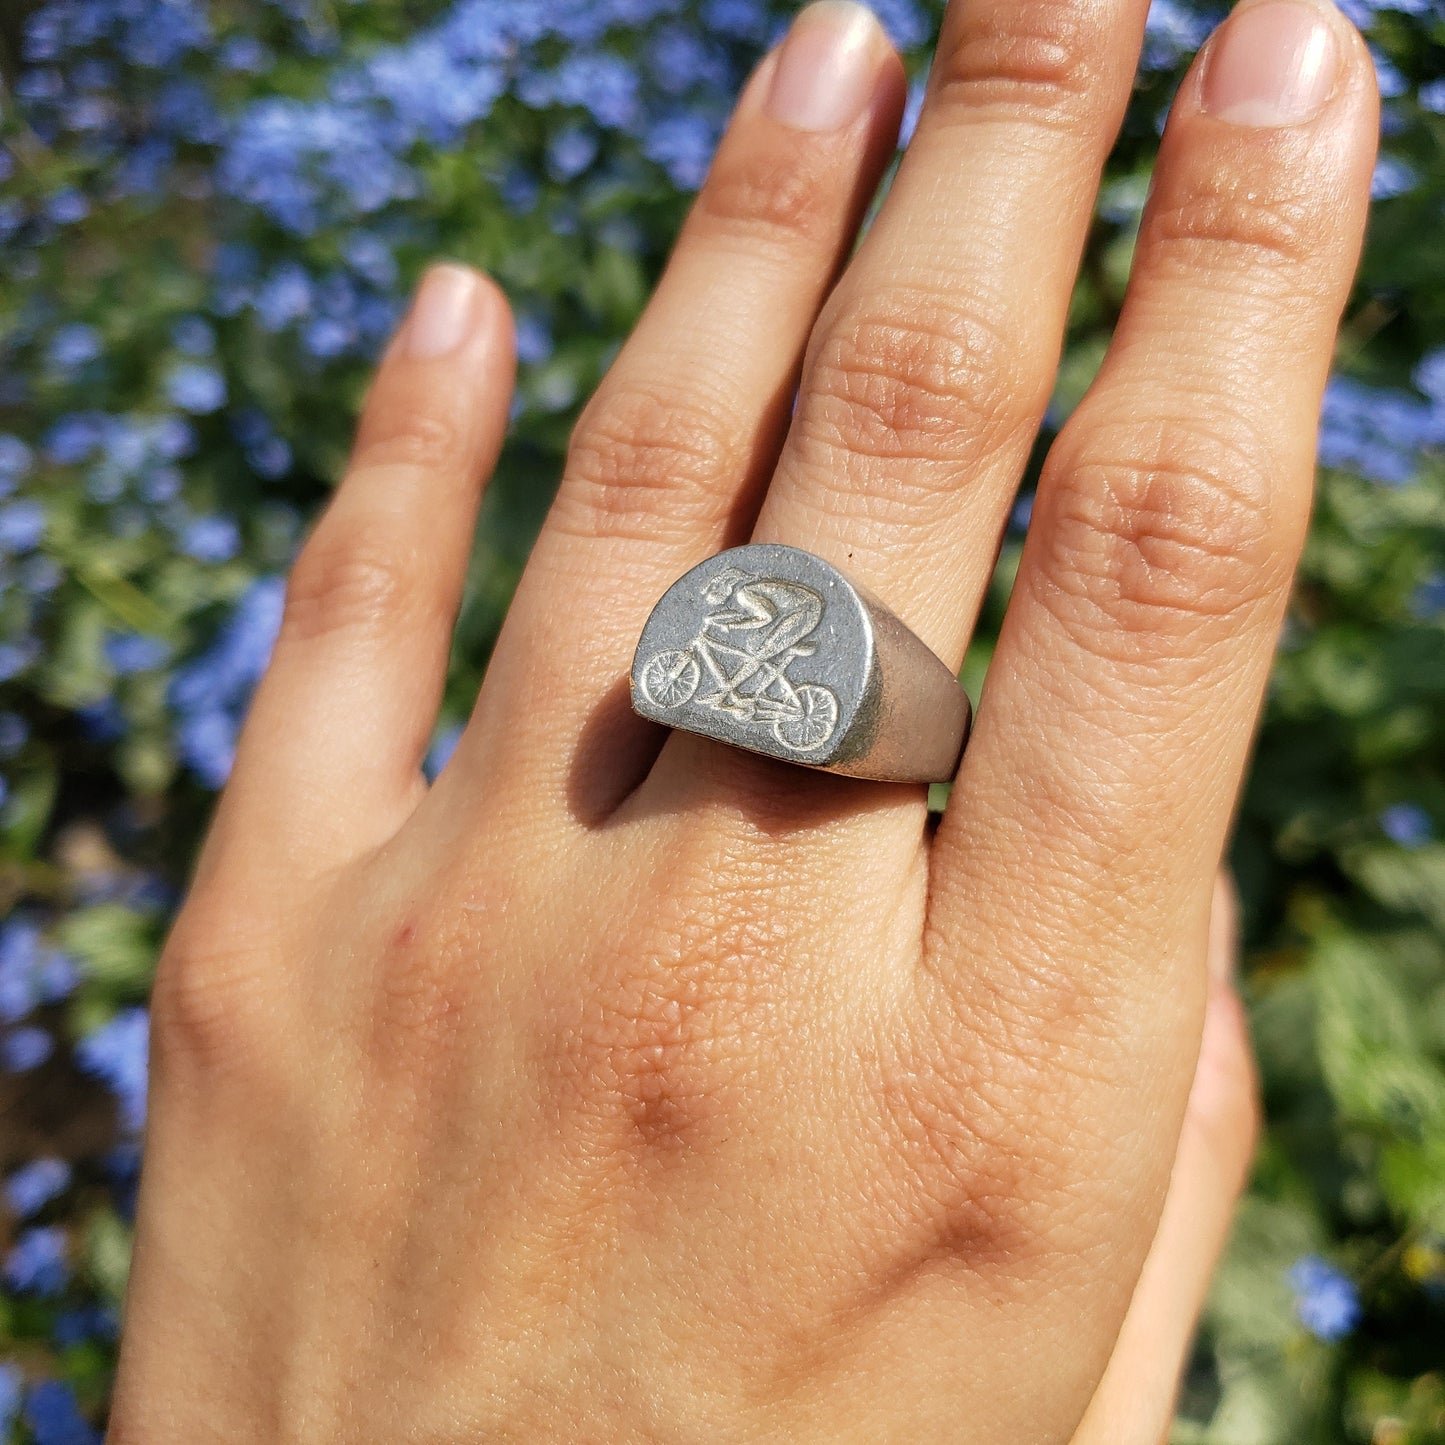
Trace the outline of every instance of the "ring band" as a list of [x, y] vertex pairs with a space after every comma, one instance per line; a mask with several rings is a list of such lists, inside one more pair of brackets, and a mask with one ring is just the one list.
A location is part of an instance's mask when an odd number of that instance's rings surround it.
[[886, 607], [830, 564], [806, 550], [764, 542], [723, 551], [695, 567], [667, 590], [646, 620], [630, 673], [632, 705], [640, 716], [774, 758], [863, 779], [932, 783], [953, 778], [972, 719], [968, 697], [950, 668]]

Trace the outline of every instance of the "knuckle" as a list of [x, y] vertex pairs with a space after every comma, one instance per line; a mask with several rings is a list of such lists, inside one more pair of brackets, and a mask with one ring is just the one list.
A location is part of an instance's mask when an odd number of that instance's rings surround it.
[[604, 385], [580, 419], [573, 436], [553, 518], [562, 528], [589, 539], [620, 537], [659, 541], [690, 534], [726, 515], [735, 484], [749, 463], [726, 421], [724, 406], [703, 396], [698, 389], [630, 381]]
[[430, 594], [421, 584], [427, 572], [423, 558], [397, 519], [383, 515], [349, 516], [342, 503], [324, 518], [299, 555], [288, 584], [282, 632], [287, 640], [307, 640], [353, 630], [374, 631], [414, 614]]
[[995, 109], [1014, 114], [1027, 114], [1034, 122], [1075, 124], [1096, 109], [1105, 87], [1101, 84], [1107, 36], [1099, 6], [1070, 0], [1024, 0], [1020, 3], [960, 7], [955, 31], [939, 54], [933, 85], [934, 103], [946, 114], [951, 109]]
[[717, 1003], [697, 959], [680, 970], [658, 958], [641, 961], [593, 959], [596, 981], [585, 997], [554, 1010], [543, 1033], [547, 1090], [556, 1100], [559, 1114], [590, 1137], [605, 1139], [609, 1156], [631, 1166], [639, 1162], [674, 1159], [702, 1150], [714, 1132], [730, 1085]]
[[917, 292], [871, 296], [846, 308], [830, 322], [810, 366], [807, 398], [801, 420], [807, 434], [852, 455], [889, 461], [966, 462], [971, 454], [989, 451], [1031, 425], [1043, 404], [1042, 369], [1031, 366], [1018, 347], [991, 319]]
[[1314, 256], [1316, 225], [1313, 208], [1300, 197], [1261, 191], [1237, 166], [1220, 162], [1157, 197], [1147, 224], [1145, 243], [1156, 248], [1166, 272], [1218, 275], [1222, 264], [1231, 273], [1255, 277], [1298, 268]]
[[799, 241], [811, 243], [830, 240], [837, 226], [835, 192], [813, 147], [770, 149], [765, 154], [734, 157], [723, 152], [699, 196], [694, 214], [694, 224], [764, 246], [776, 243], [790, 249]]
[[363, 433], [352, 469], [404, 468], [421, 475], [453, 468], [463, 449], [463, 433], [458, 418], [440, 413], [419, 411], [410, 412], [402, 427], [373, 436]]
[[254, 951], [239, 941], [232, 943], [190, 923], [183, 914], [169, 940], [159, 962], [151, 1000], [151, 1067], [159, 1079], [199, 1073], [213, 1078], [241, 1071], [252, 1073], [274, 1048], [275, 1012], [262, 981], [264, 970]]
[[720, 1078], [706, 999], [695, 976], [685, 983], [650, 969], [631, 973], [597, 997], [580, 1021], [573, 1056], [582, 1071], [579, 1081], [589, 1103], [622, 1125], [629, 1144], [648, 1156], [671, 1155], [700, 1143], [717, 1096]]
[[[971, 1268], [1019, 1269], [1048, 1249], [1071, 1183], [1060, 1142], [1035, 1102], [1041, 1073], [1061, 1083], [1057, 1060], [1042, 1060], [1040, 1046], [1026, 1025], [1011, 1026], [1009, 1047], [981, 1050], [976, 1023], [969, 1022], [966, 1047], [950, 1022], [934, 1023], [886, 1051], [881, 1096], [885, 1125], [901, 1167], [895, 1174], [912, 1190], [935, 1254]], [[978, 1062], [970, 1069], [959, 1062], [972, 1057]], [[959, 1098], [968, 1097], [969, 1108], [960, 1109]]]
[[1282, 507], [1268, 462], [1268, 450], [1249, 435], [1248, 427], [1204, 429], [1195, 422], [1126, 425], [1122, 434], [1098, 433], [1072, 458], [1067, 439], [1060, 439], [1061, 455], [1049, 462], [1043, 534], [1048, 553], [1044, 566], [1033, 570], [1047, 602], [1070, 628], [1085, 633], [1089, 650], [1117, 651], [1126, 659], [1140, 645], [1157, 648], [1159, 638], [1208, 623], [1229, 631], [1240, 617], [1275, 596], [1290, 578], [1301, 526]]
[[773, 1034], [758, 1001], [777, 966], [769, 963], [776, 926], [735, 890], [731, 871], [714, 844], [679, 847], [663, 865], [667, 874], [658, 893], [645, 895], [614, 930], [617, 944], [600, 949], [583, 963], [583, 987], [546, 1001], [543, 1021], [545, 1091], [556, 1098], [558, 1115], [607, 1144], [607, 1153], [629, 1168], [701, 1153], [727, 1133], [727, 1120], [737, 1113], [739, 1093]]

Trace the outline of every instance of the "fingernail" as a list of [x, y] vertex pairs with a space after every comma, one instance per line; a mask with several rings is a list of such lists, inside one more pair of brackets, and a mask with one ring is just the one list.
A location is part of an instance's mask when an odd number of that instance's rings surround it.
[[443, 264], [434, 266], [424, 276], [404, 325], [401, 340], [405, 354], [418, 359], [436, 359], [458, 349], [473, 329], [476, 319], [479, 277], [462, 266]]
[[781, 123], [804, 131], [829, 132], [847, 127], [862, 113], [872, 94], [877, 76], [881, 28], [870, 10], [849, 0], [821, 0], [799, 13], [781, 47], [765, 105], [767, 112]]
[[1333, 29], [1319, 5], [1292, 0], [1259, 0], [1235, 12], [1225, 23], [1213, 42], [1205, 71], [1201, 96], [1204, 111], [1230, 123], [1255, 127], [1275, 127], [1302, 123], [1315, 115], [1332, 93], [1339, 70], [1339, 52]]

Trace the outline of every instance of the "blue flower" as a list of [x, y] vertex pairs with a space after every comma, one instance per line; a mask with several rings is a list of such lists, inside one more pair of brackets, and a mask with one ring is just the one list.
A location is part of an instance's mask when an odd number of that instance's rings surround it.
[[[1436, 405], [1441, 411], [1445, 413], [1445, 347], [1426, 354], [1417, 365], [1412, 378], [1416, 387]], [[1445, 439], [1445, 424], [1439, 430]]]
[[1434, 829], [1429, 813], [1420, 805], [1409, 802], [1401, 802], [1385, 808], [1379, 815], [1379, 824], [1385, 835], [1401, 847], [1413, 850], [1424, 846], [1434, 838]]
[[53, 193], [45, 202], [44, 213], [51, 221], [61, 225], [73, 224], [86, 218], [90, 212], [90, 203], [83, 195], [73, 189], [68, 188]]
[[221, 408], [228, 397], [225, 379], [218, 367], [197, 362], [189, 362], [176, 367], [166, 379], [166, 394], [171, 403], [181, 410], [195, 414], [208, 414]]
[[24, 1026], [8, 1030], [0, 1039], [0, 1066], [10, 1073], [24, 1073], [38, 1067], [49, 1059], [54, 1050], [54, 1040], [46, 1030], [36, 1026]]
[[233, 71], [255, 74], [263, 73], [272, 63], [272, 56], [263, 44], [252, 35], [235, 35], [228, 38], [221, 46], [217, 56], [220, 64], [225, 68]]
[[1211, 18], [1194, 6], [1179, 0], [1152, 0], [1147, 16], [1142, 61], [1143, 68], [1152, 71], [1172, 70], [1202, 45], [1211, 28]]
[[[59, 565], [53, 558], [37, 554], [26, 557], [17, 569], [17, 579], [22, 590], [34, 597], [42, 597], [52, 592], [59, 586], [62, 576]], [[38, 645], [32, 642], [28, 656], [31, 661], [39, 651]], [[25, 661], [23, 665], [28, 666], [30, 661]]]
[[308, 272], [299, 263], [285, 262], [276, 268], [255, 293], [253, 304], [264, 328], [270, 331], [279, 331], [296, 320], [309, 314], [313, 306], [313, 282]]
[[535, 209], [541, 197], [541, 186], [536, 176], [518, 167], [512, 167], [499, 181], [499, 192], [503, 205], [514, 215], [528, 215]]
[[40, 651], [39, 643], [33, 638], [23, 638], [17, 641], [0, 642], [0, 681], [8, 681], [18, 676], [29, 668], [38, 658]]
[[278, 577], [264, 577], [254, 582], [241, 599], [213, 646], [174, 675], [168, 694], [169, 705], [178, 715], [176, 743], [182, 759], [207, 786], [219, 787], [229, 775], [242, 713], [269, 659], [279, 629], [284, 603], [284, 581]]
[[80, 981], [80, 970], [74, 959], [58, 949], [45, 948], [38, 957], [33, 976], [33, 987], [37, 1003], [44, 1004], [56, 1003], [74, 992]]
[[149, 426], [148, 439], [153, 452], [163, 460], [173, 461], [189, 455], [194, 451], [196, 444], [195, 426], [186, 418], [176, 415], [168, 415], [154, 419]]
[[0, 507], [0, 554], [20, 554], [34, 550], [42, 541], [46, 526], [46, 514], [40, 503], [32, 499], [21, 499]]
[[347, 264], [364, 279], [374, 286], [385, 289], [393, 288], [398, 278], [398, 267], [393, 252], [379, 237], [362, 232], [356, 232], [349, 235], [343, 243], [342, 252]]
[[424, 766], [424, 771], [427, 778], [433, 780], [438, 776], [450, 760], [462, 735], [464, 728], [462, 724], [450, 723], [439, 728], [428, 751]]
[[677, 112], [656, 123], [649, 132], [644, 149], [649, 158], [663, 166], [673, 183], [682, 189], [693, 190], [700, 186], [707, 173], [720, 134], [717, 123], [694, 112]]
[[71, 465], [86, 460], [100, 445], [106, 419], [102, 414], [94, 412], [78, 412], [62, 416], [47, 434], [43, 448], [51, 461], [64, 465]]
[[274, 430], [268, 417], [257, 408], [245, 408], [233, 414], [231, 420], [233, 434], [242, 447], [248, 464], [262, 476], [270, 478], [283, 475], [291, 468], [292, 456], [290, 447]]
[[23, 1219], [31, 1217], [68, 1188], [71, 1177], [71, 1168], [65, 1161], [53, 1156], [46, 1156], [34, 1160], [13, 1171], [5, 1181], [4, 1190], [6, 1202], [13, 1213]]
[[122, 1011], [82, 1040], [75, 1048], [75, 1058], [81, 1068], [103, 1080], [120, 1102], [122, 1123], [133, 1132], [139, 1132], [145, 1122], [149, 1034], [149, 1014], [144, 1008], [134, 1007]]
[[76, 708], [76, 716], [80, 721], [86, 736], [97, 742], [113, 742], [126, 734], [126, 720], [114, 696], [99, 701]]
[[1371, 45], [1370, 50], [1376, 73], [1377, 85], [1382, 99], [1395, 99], [1409, 91], [1409, 83], [1396, 65], [1375, 47]]
[[1410, 601], [1410, 609], [1417, 618], [1428, 621], [1432, 621], [1445, 615], [1445, 572], [1437, 572], [1426, 578], [1416, 590]]
[[6, 1283], [17, 1292], [52, 1297], [63, 1291], [69, 1279], [68, 1246], [64, 1230], [53, 1226], [32, 1226], [20, 1232], [5, 1260], [3, 1274]]
[[1436, 114], [1445, 114], [1445, 77], [1425, 83], [1421, 86], [1418, 93], [1419, 104], [1426, 110]]
[[0, 925], [0, 1021], [13, 1024], [29, 1013], [35, 1004], [34, 973], [40, 950], [39, 929], [23, 919], [13, 918]]
[[1371, 197], [1376, 200], [1389, 199], [1408, 192], [1418, 184], [1419, 177], [1413, 168], [1405, 161], [1387, 153], [1383, 153], [1378, 157], [1371, 185]]
[[545, 319], [536, 312], [521, 312], [516, 318], [516, 348], [518, 360], [525, 364], [535, 365], [545, 362], [552, 355], [554, 347], [552, 335]]
[[187, 713], [177, 726], [176, 741], [181, 757], [204, 784], [213, 789], [220, 789], [229, 778], [234, 762], [239, 728], [235, 713], [223, 707], [199, 708]]
[[114, 1341], [118, 1333], [118, 1321], [113, 1310], [102, 1304], [90, 1304], [62, 1311], [57, 1314], [51, 1326], [51, 1339], [56, 1348], [64, 1350], [93, 1340], [104, 1342]]
[[870, 7], [900, 50], [915, 49], [931, 37], [932, 24], [925, 8], [914, 0], [870, 0]]
[[291, 469], [293, 458], [290, 446], [281, 437], [273, 436], [247, 447], [245, 453], [247, 462], [256, 473], [265, 478], [272, 479], [283, 476]]
[[171, 502], [180, 496], [183, 488], [183, 478], [179, 469], [173, 466], [161, 466], [148, 471], [142, 480], [140, 486], [140, 495], [146, 501], [153, 504], [163, 504]]
[[705, 37], [684, 26], [673, 26], [664, 29], [651, 40], [648, 57], [651, 71], [657, 84], [668, 94], [679, 95], [701, 85], [717, 93], [724, 91], [733, 83], [727, 58], [720, 47], [709, 43]]
[[8, 1360], [0, 1362], [0, 1435], [4, 1434], [14, 1423], [20, 1408], [24, 1379], [22, 1372], [18, 1366]]
[[321, 359], [327, 359], [343, 355], [355, 345], [357, 338], [355, 327], [336, 317], [316, 317], [306, 328], [303, 339], [306, 349], [311, 355]]
[[170, 133], [179, 139], [192, 144], [214, 145], [223, 137], [221, 120], [207, 91], [199, 82], [188, 77], [178, 77], [169, 80], [153, 103], [152, 122], [157, 128]]
[[564, 128], [549, 141], [547, 153], [549, 171], [555, 179], [566, 182], [573, 179], [587, 169], [597, 156], [599, 145], [595, 132], [576, 125]]
[[1362, 1310], [1355, 1284], [1347, 1275], [1320, 1257], [1309, 1254], [1300, 1258], [1289, 1270], [1288, 1280], [1295, 1294], [1296, 1315], [1307, 1330], [1325, 1343], [1337, 1342], [1352, 1333], [1359, 1321]]
[[32, 463], [31, 449], [19, 438], [7, 433], [0, 433], [0, 479], [12, 484], [24, 479], [30, 470]]
[[121, 158], [115, 180], [115, 187], [122, 195], [156, 197], [163, 194], [172, 181], [172, 173], [176, 157], [176, 148], [173, 141], [161, 135], [151, 135], [128, 146]]
[[1365, 386], [1348, 378], [1334, 377], [1327, 386], [1321, 417], [1319, 444], [1320, 459], [1326, 466], [1356, 469], [1361, 475], [1394, 486], [1410, 481], [1417, 469], [1420, 450], [1445, 440], [1445, 408], [1434, 407], [1405, 394]]
[[86, 364], [101, 355], [102, 347], [100, 335], [93, 327], [82, 323], [71, 323], [58, 329], [51, 339], [47, 354], [48, 363], [56, 370], [65, 374], [73, 373]]
[[769, 6], [761, 0], [708, 0], [703, 12], [704, 23], [710, 30], [760, 44], [769, 37], [774, 23]]
[[30, 734], [29, 725], [23, 717], [13, 712], [0, 712], [0, 758], [9, 758], [17, 754], [28, 740]]
[[484, 54], [458, 52], [454, 35], [438, 31], [420, 34], [406, 44], [376, 53], [364, 69], [369, 93], [385, 102], [407, 140], [425, 139], [440, 145], [456, 144], [466, 126], [487, 116], [505, 88], [505, 71]]
[[179, 540], [180, 551], [196, 560], [208, 563], [221, 563], [233, 559], [239, 552], [241, 539], [238, 525], [230, 518], [218, 515], [208, 515], [189, 521], [182, 530]]
[[152, 671], [160, 667], [170, 655], [170, 646], [163, 639], [134, 632], [113, 632], [107, 635], [103, 645], [104, 655], [111, 668], [118, 674], [125, 675]]
[[84, 1417], [71, 1387], [59, 1381], [44, 1381], [32, 1387], [27, 1395], [24, 1407], [24, 1419], [33, 1434], [35, 1445], [101, 1445], [101, 1435]]
[[215, 348], [215, 331], [204, 318], [192, 315], [180, 318], [174, 323], [171, 333], [172, 346], [184, 354], [195, 357], [211, 355]]
[[541, 80], [537, 96], [558, 105], [582, 107], [600, 124], [611, 129], [626, 129], [636, 117], [638, 108], [638, 76], [631, 66], [619, 56], [607, 52], [595, 53], [573, 52], [548, 76]]

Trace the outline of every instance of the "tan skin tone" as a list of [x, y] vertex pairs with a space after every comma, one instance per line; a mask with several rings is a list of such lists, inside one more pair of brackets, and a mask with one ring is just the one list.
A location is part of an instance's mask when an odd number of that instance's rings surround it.
[[921, 124], [883, 213], [845, 268], [862, 208], [893, 147], [902, 72], [881, 34], [832, 6], [799, 27], [849, 26], [857, 113], [829, 127], [800, 125], [772, 57], [753, 80], [654, 301], [579, 425], [560, 494], [523, 579], [466, 737], [434, 787], [421, 780], [479, 493], [505, 429], [512, 359], [506, 307], [490, 284], [455, 267], [436, 270], [374, 382], [349, 473], [296, 565], [282, 637], [156, 986], [152, 1114], [111, 1445], [169, 1442], [1156, 1442], [1166, 1433], [1177, 1373], [1248, 1159], [1254, 1120], [1248, 1048], [1229, 978], [1230, 901], [1213, 883], [1307, 512], [1318, 402], [1363, 226], [1376, 123], [1372, 69], [1358, 37], [1334, 11], [1298, 0], [1325, 27], [1326, 85], [1308, 116], [1266, 125], [1220, 103], [1220, 37], [1207, 47], [1176, 101], [1113, 350], [1048, 461], [1007, 620], [949, 810], [935, 831], [921, 789], [832, 778], [657, 730], [626, 709], [629, 655], [653, 601], [689, 565], [750, 536], [814, 549], [888, 601], [951, 665], [960, 662], [1051, 378], [1097, 179], [1132, 83], [1145, 0], [954, 0]]

